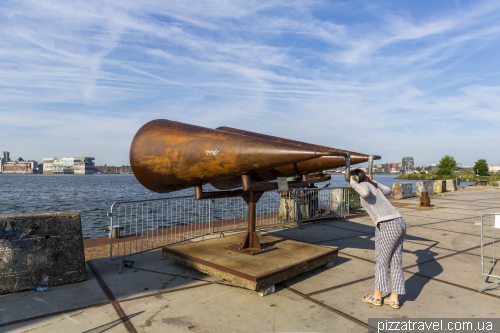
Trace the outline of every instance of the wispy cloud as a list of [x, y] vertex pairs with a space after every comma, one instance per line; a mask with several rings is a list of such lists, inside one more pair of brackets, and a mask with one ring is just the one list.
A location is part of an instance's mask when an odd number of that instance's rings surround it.
[[496, 1], [446, 3], [441, 7], [422, 4], [418, 9], [395, 4], [381, 3], [272, 0], [268, 1], [48, 1], [5, 1], [0, 10], [0, 150], [10, 150], [14, 156], [39, 159], [46, 156], [93, 155], [98, 163], [127, 164], [130, 140], [141, 125], [152, 119], [165, 118], [211, 127], [225, 125], [352, 150], [383, 155], [385, 161], [397, 161], [404, 155], [414, 156], [417, 164], [430, 164], [446, 153], [453, 153], [459, 161], [469, 164], [482, 157], [496, 163], [494, 154], [500, 122], [499, 48], [500, 32], [500, 4]]

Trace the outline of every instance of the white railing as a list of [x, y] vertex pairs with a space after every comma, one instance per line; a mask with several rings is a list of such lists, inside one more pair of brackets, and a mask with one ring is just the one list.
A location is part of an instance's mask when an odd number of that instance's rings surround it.
[[[480, 237], [481, 249], [481, 272], [483, 276], [497, 278], [498, 280], [492, 283], [487, 286], [480, 289], [481, 292], [487, 289], [489, 289], [493, 286], [500, 283], [500, 266], [497, 266], [497, 259], [495, 259], [495, 232], [500, 232], [500, 212], [494, 213], [485, 213], [481, 215], [480, 225], [481, 229]], [[485, 251], [484, 237], [491, 238], [492, 243], [490, 248], [490, 244], [486, 244], [488, 252], [487, 254], [491, 254], [491, 257], [485, 255]], [[484, 226], [484, 216], [492, 216], [491, 225]], [[485, 258], [486, 258], [491, 265], [485, 265]], [[488, 273], [485, 272], [485, 266], [490, 266], [486, 268], [489, 269]]]

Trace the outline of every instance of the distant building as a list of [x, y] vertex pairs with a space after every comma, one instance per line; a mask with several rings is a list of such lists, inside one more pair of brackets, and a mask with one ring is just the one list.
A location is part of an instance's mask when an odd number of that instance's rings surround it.
[[55, 158], [43, 158], [43, 173], [46, 174], [95, 174], [95, 164], [94, 162], [95, 158], [91, 157], [71, 157], [63, 158], [59, 159], [54, 157]]
[[500, 172], [500, 166], [490, 166], [487, 168], [489, 168], [488, 172], [493, 173], [495, 173]]
[[1, 166], [2, 173], [9, 174], [34, 174], [38, 173], [38, 162], [33, 160], [26, 161], [21, 158], [11, 162], [8, 153], [5, 157], [5, 151], [2, 160], [6, 157], [8, 161], [3, 163]]
[[5, 151], [4, 151], [0, 157], [0, 174], [2, 171], [2, 165], [6, 163], [6, 162], [10, 162], [9, 152]]
[[402, 170], [407, 173], [410, 173], [414, 171], [414, 158], [412, 157], [403, 157], [402, 160]]
[[10, 153], [6, 151], [5, 150], [2, 154], [2, 159], [4, 163], [12, 161], [10, 159]]
[[120, 166], [110, 166], [104, 165], [106, 166], [95, 166], [96, 172], [104, 173], [108, 172], [115, 173], [132, 173], [132, 170], [130, 166], [124, 166], [126, 165]]
[[466, 166], [461, 163], [458, 164], [458, 169], [457, 169], [458, 171], [463, 170], [471, 170], [472, 172], [473, 168], [472, 166]]

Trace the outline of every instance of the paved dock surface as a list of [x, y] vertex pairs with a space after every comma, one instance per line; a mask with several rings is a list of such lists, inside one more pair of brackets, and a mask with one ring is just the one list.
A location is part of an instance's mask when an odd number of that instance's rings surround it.
[[[118, 274], [120, 262], [101, 259], [87, 261], [87, 281], [79, 283], [50, 288], [49, 292], [28, 291], [0, 296], [0, 332], [340, 332], [365, 332], [369, 318], [500, 318], [500, 285], [481, 293], [477, 290], [496, 280], [481, 276], [480, 250], [480, 227], [474, 224], [483, 212], [500, 212], [500, 190], [484, 191], [460, 191], [431, 199], [432, 209], [417, 209], [419, 198], [400, 200], [395, 204], [407, 222], [407, 236], [404, 246], [403, 261], [407, 292], [400, 300], [401, 309], [395, 310], [388, 306], [376, 307], [359, 301], [362, 295], [374, 292], [374, 227], [370, 218], [364, 214], [347, 220], [328, 220], [304, 225], [304, 229], [269, 229], [265, 231], [275, 236], [281, 236], [316, 244], [339, 248], [339, 256], [332, 268], [319, 268], [286, 281], [277, 286], [275, 294], [262, 297], [256, 292], [232, 286], [226, 282], [163, 259], [160, 252], [145, 253], [130, 257], [134, 262], [133, 268], [124, 268], [122, 274]], [[500, 230], [489, 227], [485, 236], [485, 255], [492, 256], [492, 230], [496, 230], [495, 238], [500, 237]], [[485, 259], [485, 267], [489, 270], [494, 266], [490, 257]], [[492, 272], [500, 276], [500, 265], [496, 265]]]

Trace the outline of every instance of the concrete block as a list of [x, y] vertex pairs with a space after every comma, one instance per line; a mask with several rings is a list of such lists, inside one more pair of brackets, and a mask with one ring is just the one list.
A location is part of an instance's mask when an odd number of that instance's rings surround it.
[[[332, 209], [337, 212], [342, 212], [342, 206], [347, 199], [348, 198], [344, 198], [344, 188], [333, 188], [332, 191]], [[349, 209], [357, 209], [361, 208], [361, 203], [359, 194], [353, 188], [348, 189], [349, 193]]]
[[331, 198], [331, 208], [334, 213], [339, 215], [343, 215], [344, 214], [347, 207], [348, 200], [347, 195], [349, 194], [350, 196], [350, 190], [347, 190], [343, 188], [334, 188], [330, 191], [332, 191]]
[[82, 281], [86, 279], [86, 271], [80, 215], [74, 212], [30, 214], [0, 216], [0, 294], [32, 289], [45, 284], [50, 287], [60, 285]]
[[275, 285], [273, 284], [258, 291], [259, 295], [263, 297], [275, 293]]
[[420, 198], [422, 192], [428, 192], [429, 197], [434, 195], [434, 188], [433, 181], [429, 180], [427, 181], [420, 181], [416, 182], [416, 193]]
[[360, 196], [355, 190], [351, 188], [350, 190], [349, 203], [349, 209], [357, 209], [361, 208], [361, 205]]
[[446, 180], [446, 190], [452, 192], [458, 190], [457, 181], [456, 177], [455, 179], [450, 179]]
[[447, 189], [446, 184], [446, 180], [435, 180], [434, 183], [434, 193], [439, 193], [446, 192]]
[[319, 190], [312, 190], [308, 191], [299, 191], [298, 194], [292, 195], [288, 192], [280, 192], [279, 221], [282, 222], [291, 222], [299, 220], [305, 220], [318, 215], [319, 211]]
[[402, 199], [409, 198], [413, 197], [413, 192], [412, 183], [406, 182], [408, 183], [394, 183], [393, 188], [393, 198], [396, 199]]

